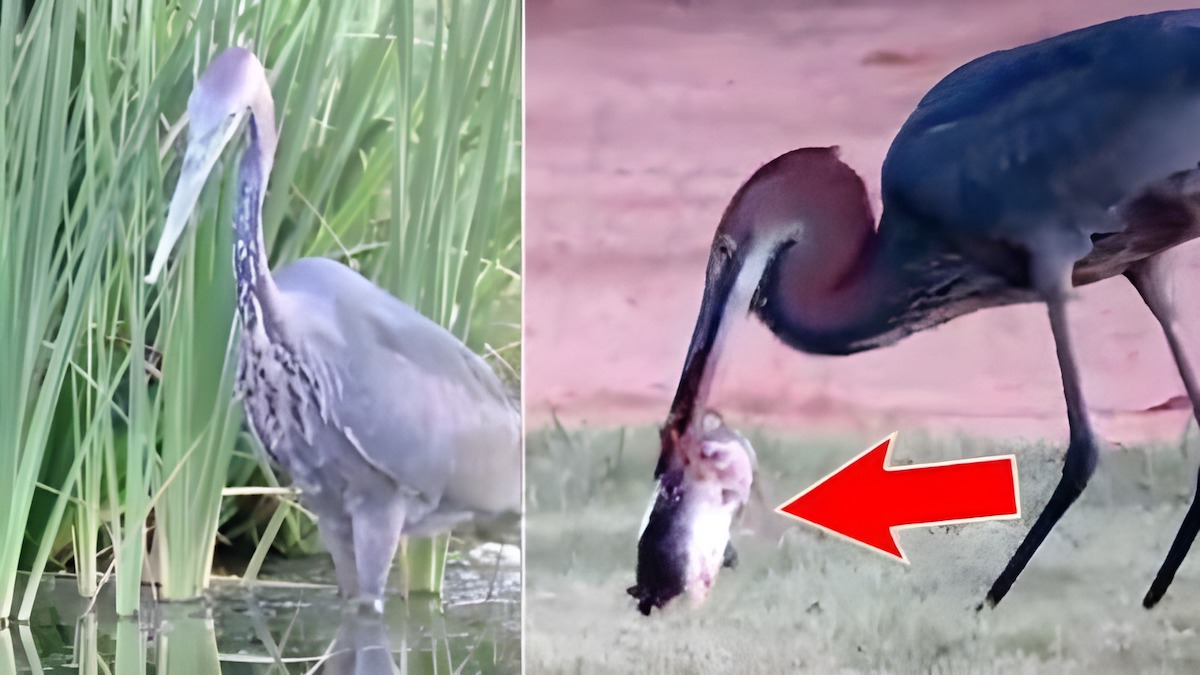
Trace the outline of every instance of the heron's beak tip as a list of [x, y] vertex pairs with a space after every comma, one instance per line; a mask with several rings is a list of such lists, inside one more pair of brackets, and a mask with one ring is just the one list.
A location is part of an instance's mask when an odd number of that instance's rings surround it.
[[153, 285], [158, 281], [159, 276], [166, 265], [170, 254], [186, 223], [186, 215], [180, 216], [176, 209], [172, 209], [169, 215], [158, 245], [155, 251], [148, 274], [144, 278], [145, 283]]
[[241, 116], [228, 122], [218, 130], [190, 140], [185, 155], [181, 172], [169, 206], [165, 224], [148, 273], [144, 278], [146, 284], [155, 284], [161, 272], [166, 266], [169, 255], [185, 229], [207, 179], [223, 149], [237, 129]]

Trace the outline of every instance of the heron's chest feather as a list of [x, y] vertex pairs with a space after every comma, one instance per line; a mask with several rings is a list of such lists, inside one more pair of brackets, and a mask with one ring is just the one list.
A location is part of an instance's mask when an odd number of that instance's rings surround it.
[[965, 314], [985, 308], [1032, 301], [1036, 298], [1029, 289], [1014, 285], [1010, 281], [971, 264], [959, 256], [947, 256], [947, 258], [925, 261], [905, 271], [921, 281], [909, 284], [909, 291], [904, 295], [900, 309], [892, 317], [888, 324], [894, 332], [895, 341], [907, 335], [934, 327]]
[[323, 368], [279, 342], [271, 341], [261, 331], [248, 331], [243, 338], [239, 362], [238, 381], [248, 419], [254, 432], [274, 461], [284, 469], [301, 488], [310, 489], [316, 485], [315, 475], [323, 466], [322, 454], [317, 451], [318, 440], [326, 428], [336, 427], [331, 403], [339, 385]]

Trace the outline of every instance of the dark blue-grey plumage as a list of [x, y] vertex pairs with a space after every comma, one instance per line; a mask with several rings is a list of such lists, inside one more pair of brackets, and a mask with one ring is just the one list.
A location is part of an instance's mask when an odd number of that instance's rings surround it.
[[[885, 207], [880, 230], [886, 236], [893, 212], [904, 221], [901, 225], [955, 242], [974, 237], [1029, 248], [1039, 245], [1048, 219], [1073, 250], [1088, 251], [1093, 235], [1121, 231], [1127, 226], [1112, 209], [1134, 194], [1170, 174], [1195, 168], [1200, 157], [1200, 11], [1182, 11], [1128, 18], [1075, 31], [1031, 45], [987, 55], [955, 70], [924, 97], [897, 135], [884, 162], [882, 187]], [[976, 255], [979, 263], [990, 264], [990, 256]]]
[[520, 419], [516, 401], [484, 362], [453, 335], [347, 267], [327, 259], [300, 259], [271, 275], [261, 233], [261, 209], [276, 144], [273, 104], [262, 65], [249, 51], [233, 47], [219, 55], [200, 78], [189, 101], [191, 135], [183, 169], [148, 279], [154, 281], [188, 218], [209, 171], [248, 113], [249, 142], [242, 158], [235, 215], [233, 260], [241, 334], [237, 382], [251, 427], [267, 451], [301, 489], [304, 502], [318, 517], [319, 533], [333, 556], [341, 593], [380, 611], [387, 575], [401, 534], [422, 535], [443, 531], [475, 515], [520, 511], [521, 471]]
[[[876, 231], [862, 180], [827, 147], [792, 151], [764, 165], [738, 190], [721, 220], [713, 244], [702, 305], [672, 408], [664, 428], [660, 472], [670, 465], [678, 443], [703, 409], [723, 339], [726, 308], [749, 308], [786, 343], [806, 352], [841, 355], [889, 345], [908, 335], [983, 308], [1037, 300], [1046, 303], [1060, 361], [1071, 432], [1063, 477], [1044, 511], [987, 596], [990, 603], [999, 602], [1052, 527], [1085, 487], [1098, 458], [1098, 444], [1088, 415], [1066, 320], [1066, 303], [1073, 287], [1121, 274], [1130, 280], [1161, 325], [1199, 419], [1200, 380], [1182, 345], [1169, 282], [1169, 251], [1200, 233], [1200, 9], [1125, 18], [979, 58], [952, 72], [925, 96], [895, 138], [882, 168], [883, 211]], [[1161, 596], [1200, 527], [1200, 508], [1194, 502], [1145, 604], [1151, 607]]]

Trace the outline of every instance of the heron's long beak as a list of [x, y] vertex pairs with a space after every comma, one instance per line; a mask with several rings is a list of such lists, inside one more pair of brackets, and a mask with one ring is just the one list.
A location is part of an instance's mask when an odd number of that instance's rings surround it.
[[182, 233], [194, 209], [207, 178], [223, 150], [239, 127], [247, 112], [243, 111], [226, 119], [220, 126], [204, 136], [190, 137], [177, 185], [171, 200], [165, 225], [145, 282], [152, 284], [156, 282], [176, 242]]
[[710, 255], [709, 270], [699, 312], [674, 400], [667, 421], [662, 430], [662, 444], [659, 461], [655, 473], [656, 478], [668, 469], [675, 450], [675, 443], [697, 421], [704, 410], [722, 341], [724, 320], [743, 268], [742, 260], [736, 255], [729, 256], [715, 251]]

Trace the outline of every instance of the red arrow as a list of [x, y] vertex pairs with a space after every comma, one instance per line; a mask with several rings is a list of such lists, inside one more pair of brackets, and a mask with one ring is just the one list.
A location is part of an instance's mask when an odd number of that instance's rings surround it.
[[891, 531], [895, 528], [1020, 518], [1015, 455], [1010, 455], [890, 468], [886, 464], [897, 435], [893, 433], [874, 447], [864, 452], [776, 509], [777, 513], [794, 517], [908, 563]]

